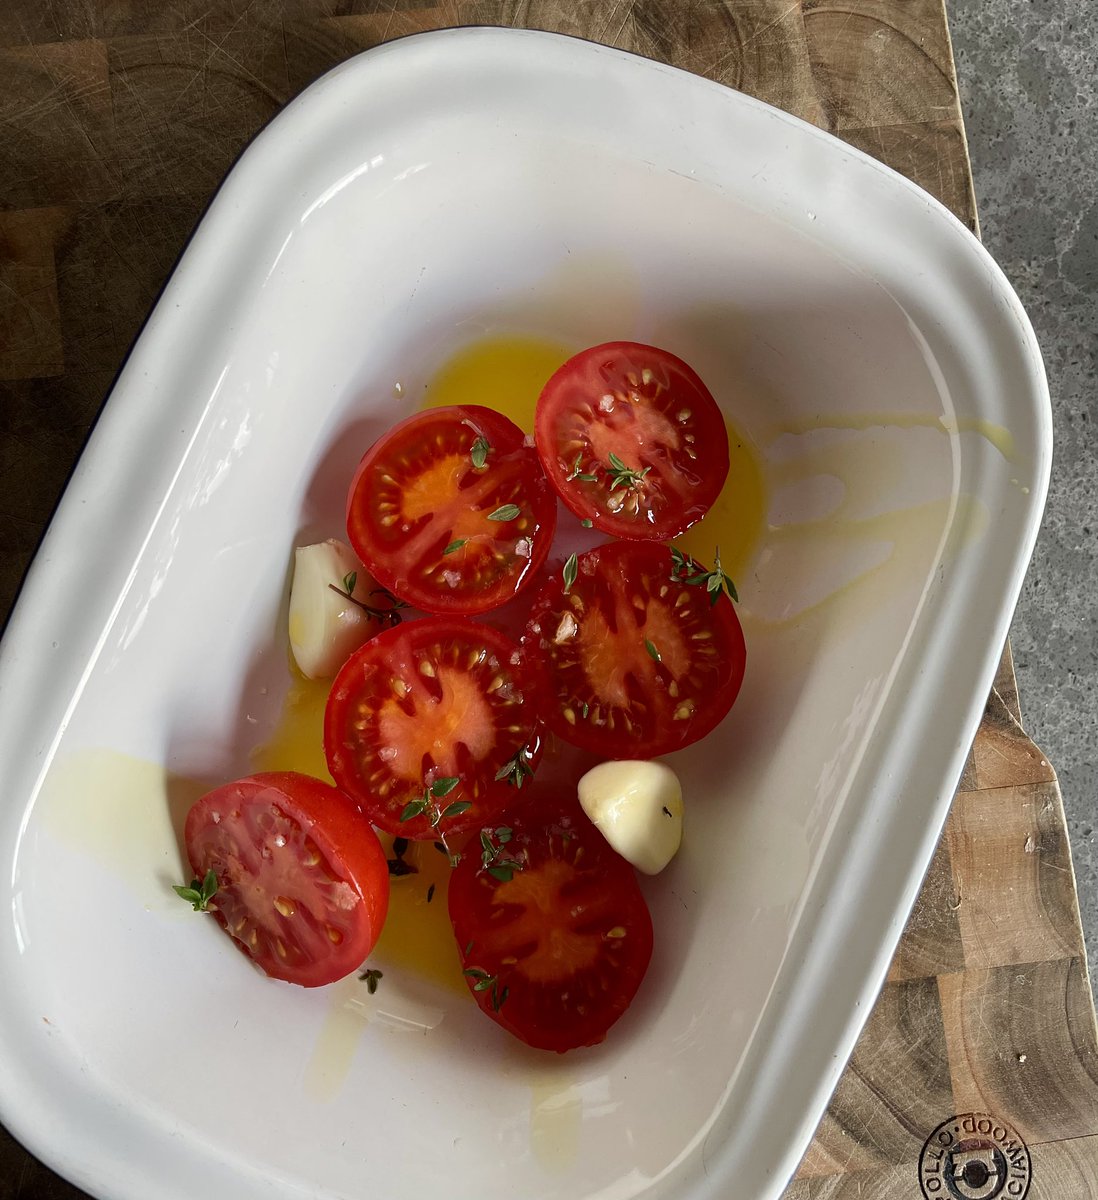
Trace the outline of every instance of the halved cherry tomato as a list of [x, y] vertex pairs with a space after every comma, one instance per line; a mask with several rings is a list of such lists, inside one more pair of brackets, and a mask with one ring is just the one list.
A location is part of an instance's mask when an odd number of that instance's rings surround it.
[[556, 523], [556, 500], [533, 448], [525, 443], [525, 433], [503, 415], [480, 406], [455, 406], [420, 412], [397, 425], [372, 446], [357, 468], [348, 499], [348, 537], [358, 556], [384, 586], [414, 606], [433, 613], [482, 613], [504, 603], [532, 578], [548, 553]]
[[[412, 621], [376, 636], [351, 655], [334, 680], [325, 714], [324, 749], [333, 779], [359, 803], [363, 811], [378, 827], [414, 840], [458, 832], [488, 819], [517, 796], [505, 769], [519, 757], [523, 766], [533, 768], [541, 746], [536, 732], [538, 704], [520, 662], [519, 648], [501, 633], [463, 617], [431, 617]], [[423, 802], [423, 808], [405, 816], [408, 806]], [[444, 780], [460, 781], [448, 789]]]
[[592, 347], [570, 358], [547, 382], [537, 403], [535, 431], [538, 452], [547, 475], [566, 505], [597, 528], [621, 538], [663, 540], [678, 536], [705, 515], [722, 489], [729, 469], [728, 430], [715, 400], [694, 370], [679, 358], [660, 348], [629, 342], [615, 342]]
[[213, 869], [219, 885], [209, 909], [239, 948], [269, 976], [309, 987], [330, 983], [351, 973], [367, 958], [377, 940], [388, 908], [389, 878], [385, 855], [375, 832], [346, 795], [320, 780], [292, 772], [277, 772], [246, 777], [213, 790], [192, 805], [185, 824], [185, 840], [190, 866], [199, 880]]
[[678, 568], [667, 546], [620, 541], [606, 544], [578, 557], [575, 581], [568, 588], [562, 576], [556, 576], [536, 595], [521, 645], [532, 669], [542, 668], [551, 700], [545, 712], [546, 723], [565, 740], [608, 757], [650, 758], [685, 747], [709, 733], [731, 708], [743, 680], [746, 653], [742, 629], [727, 595], [709, 591], [703, 582], [691, 586], [680, 576], [696, 577], [700, 567]]
[[484, 851], [471, 842], [450, 879], [448, 908], [467, 983], [483, 1012], [530, 1046], [561, 1052], [601, 1042], [635, 996], [650, 961], [653, 942], [652, 921], [632, 868], [610, 848], [574, 800], [536, 798], [522, 812], [485, 831]]

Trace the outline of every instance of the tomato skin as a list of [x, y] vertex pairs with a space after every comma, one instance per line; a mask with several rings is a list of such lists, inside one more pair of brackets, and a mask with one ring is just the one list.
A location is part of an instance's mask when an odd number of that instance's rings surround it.
[[[542, 707], [536, 685], [522, 664], [519, 647], [502, 633], [462, 616], [421, 618], [380, 633], [351, 655], [333, 681], [325, 714], [325, 753], [331, 775], [376, 826], [394, 834], [418, 841], [458, 833], [484, 821], [517, 798], [517, 789], [495, 775], [514, 755], [526, 748], [532, 770], [541, 752], [537, 715]], [[407, 805], [422, 798], [425, 787], [451, 777], [462, 782], [438, 802], [441, 810], [456, 802], [471, 801], [472, 807], [433, 826], [425, 814], [401, 819]]]
[[612, 850], [581, 810], [575, 797], [539, 794], [525, 808], [500, 823], [512, 832], [499, 857], [523, 863], [508, 879], [496, 879], [484, 865], [477, 842], [471, 841], [452, 875], [448, 895], [449, 913], [467, 984], [484, 1014], [533, 1048], [562, 1052], [601, 1042], [632, 1001], [650, 963], [653, 941], [652, 921], [632, 867]]
[[[424, 410], [400, 422], [374, 443], [360, 462], [350, 488], [347, 511], [348, 539], [362, 561], [382, 585], [410, 604], [430, 614], [475, 614], [490, 611], [515, 595], [533, 579], [549, 551], [556, 525], [556, 497], [524, 432], [504, 415], [484, 407], [469, 405]], [[491, 445], [483, 468], [473, 465], [473, 446], [482, 437]], [[490, 517], [510, 505], [518, 507], [518, 516], [505, 520]]]
[[[537, 404], [535, 424], [536, 445], [545, 473], [567, 507], [600, 530], [623, 539], [668, 540], [684, 532], [704, 516], [722, 490], [729, 468], [728, 431], [717, 403], [697, 373], [683, 360], [660, 348], [632, 342], [610, 342], [586, 349], [567, 361], [547, 382]], [[610, 454], [644, 477], [617, 486]]]
[[190, 809], [185, 824], [185, 841], [191, 868], [199, 880], [212, 868], [219, 881], [209, 910], [241, 950], [269, 976], [311, 988], [333, 982], [355, 971], [374, 948], [386, 916], [389, 898], [389, 876], [385, 854], [374, 830], [343, 792], [319, 780], [292, 771], [256, 774], [224, 785], [202, 796]]
[[564, 740], [605, 757], [648, 759], [681, 749], [705, 736], [725, 717], [739, 694], [745, 671], [746, 651], [742, 629], [730, 599], [721, 593], [713, 605], [705, 586], [690, 585], [673, 577], [674, 565], [668, 546], [618, 540], [578, 556], [576, 579], [566, 594], [562, 576], [553, 576], [535, 596], [521, 646], [531, 670], [542, 671], [542, 689], [549, 699], [544, 715], [547, 725]]

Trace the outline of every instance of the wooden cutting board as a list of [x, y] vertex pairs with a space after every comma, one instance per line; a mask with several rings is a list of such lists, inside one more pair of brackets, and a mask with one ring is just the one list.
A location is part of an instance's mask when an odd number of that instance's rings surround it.
[[[472, 0], [372, 2], [368, 0], [6, 0], [0, 7], [0, 612], [5, 613], [88, 430], [134, 337], [206, 203], [245, 143], [290, 99], [325, 70], [362, 49], [404, 34], [455, 24], [517, 25], [567, 32], [664, 60], [762, 98], [826, 129], [888, 163], [933, 193], [975, 231], [976, 216], [943, 0]], [[1021, 1196], [1049, 1200], [1098, 1196], [1098, 1043], [1062, 805], [1053, 770], [1023, 731], [1008, 652], [934, 860], [882, 993], [786, 1200]], [[0, 1144], [0, 1200], [81, 1196], [5, 1138]]]

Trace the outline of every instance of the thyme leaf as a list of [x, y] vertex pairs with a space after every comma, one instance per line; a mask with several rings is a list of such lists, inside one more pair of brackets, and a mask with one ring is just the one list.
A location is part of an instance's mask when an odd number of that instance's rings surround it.
[[606, 475], [611, 479], [610, 492], [620, 487], [637, 488], [652, 468], [646, 467], [642, 469], [629, 468], [615, 453], [610, 452], [608, 456], [610, 466]]
[[368, 994], [372, 995], [377, 992], [378, 984], [383, 977], [383, 972], [375, 968], [368, 968], [358, 976], [359, 980], [366, 982]]
[[575, 584], [578, 572], [578, 559], [576, 553], [572, 553], [565, 562], [563, 570], [564, 594], [569, 594], [571, 587]]
[[486, 465], [488, 453], [492, 450], [492, 446], [483, 435], [478, 435], [472, 444], [470, 451], [470, 457], [473, 467], [478, 470], [483, 469]]
[[715, 605], [719, 599], [723, 588], [733, 602], [739, 602], [738, 592], [733, 581], [724, 570], [721, 563], [719, 547], [715, 547], [714, 564], [713, 570], [707, 570], [690, 556], [675, 547], [671, 547], [672, 564], [671, 573], [672, 581], [685, 583], [690, 586], [703, 586], [709, 595], [711, 605]]

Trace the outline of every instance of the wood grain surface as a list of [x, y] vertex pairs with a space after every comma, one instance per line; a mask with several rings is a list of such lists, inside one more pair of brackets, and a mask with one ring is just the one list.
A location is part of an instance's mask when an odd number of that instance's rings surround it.
[[[5, 0], [0, 9], [0, 609], [5, 614], [111, 382], [211, 195], [249, 139], [309, 82], [353, 53], [406, 33], [459, 24], [514, 25], [568, 32], [669, 62], [762, 98], [828, 130], [892, 166], [937, 196], [974, 230], [978, 227], [942, 0], [474, 0], [370, 2], [366, 0]], [[1033, 1200], [1098, 1197], [1098, 1045], [1062, 807], [1053, 769], [1024, 734], [1007, 653], [947, 824], [883, 990], [786, 1200], [907, 1200], [921, 1195], [917, 1166], [924, 1143], [939, 1124], [966, 1113], [986, 1113], [1010, 1124], [1030, 1148]], [[70, 1200], [83, 1194], [36, 1162], [5, 1135], [0, 1141], [0, 1200]], [[953, 1195], [999, 1194], [955, 1179]]]

